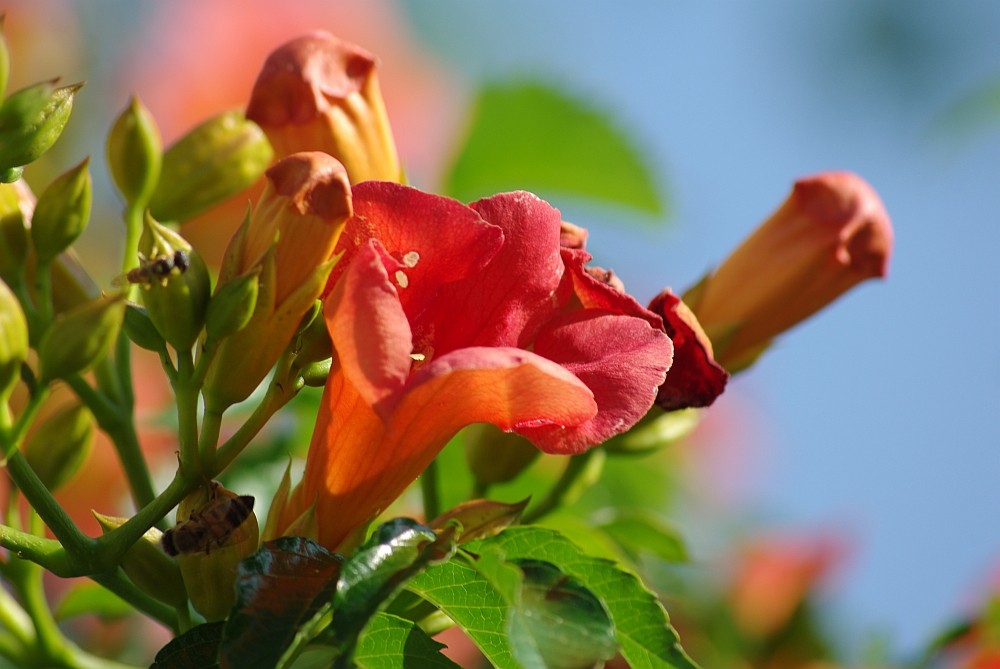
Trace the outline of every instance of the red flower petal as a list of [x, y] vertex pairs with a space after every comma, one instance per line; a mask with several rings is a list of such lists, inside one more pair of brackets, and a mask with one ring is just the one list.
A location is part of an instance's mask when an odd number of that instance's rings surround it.
[[665, 328], [674, 345], [674, 361], [664, 384], [660, 387], [656, 400], [657, 405], [668, 411], [691, 407], [702, 407], [711, 405], [724, 390], [729, 373], [713, 359], [711, 342], [703, 331], [695, 316], [679, 297], [673, 295], [669, 289], [664, 289], [650, 304], [650, 309], [662, 316]]
[[535, 352], [561, 365], [573, 373], [591, 389], [597, 402], [598, 414], [584, 423], [563, 428], [546, 426], [516, 430], [545, 452], [564, 454], [578, 453], [630, 428], [648, 412], [671, 364], [673, 347], [668, 337], [643, 319], [613, 314], [596, 310], [583, 310], [570, 313], [548, 324], [535, 341]]

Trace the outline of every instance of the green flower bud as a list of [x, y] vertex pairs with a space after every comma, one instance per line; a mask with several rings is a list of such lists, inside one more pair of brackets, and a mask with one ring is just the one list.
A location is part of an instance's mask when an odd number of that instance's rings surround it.
[[33, 243], [40, 264], [46, 265], [56, 256], [71, 245], [83, 231], [88, 223], [91, 209], [92, 187], [88, 158], [52, 182], [40, 195], [32, 218], [31, 233]]
[[258, 278], [261, 270], [255, 267], [253, 270], [219, 287], [209, 303], [206, 319], [206, 342], [216, 342], [237, 332], [248, 324], [255, 311], [258, 295]]
[[156, 328], [145, 309], [139, 305], [127, 303], [124, 319], [124, 331], [129, 339], [142, 348], [156, 352], [163, 352], [166, 348], [166, 343], [162, 336]]
[[304, 369], [315, 363], [331, 359], [333, 354], [333, 344], [326, 323], [322, 315], [322, 302], [318, 300], [314, 304], [314, 309], [303, 318], [304, 324], [297, 336], [295, 342], [296, 357], [295, 364], [296, 368]]
[[27, 356], [29, 348], [28, 329], [26, 318], [19, 302], [6, 283], [0, 280], [0, 405], [8, 399], [13, 388], [19, 379], [21, 366]]
[[90, 453], [94, 435], [94, 424], [92, 415], [87, 408], [80, 404], [73, 404], [46, 418], [28, 439], [23, 448], [23, 454], [38, 477], [47, 488], [54, 491], [66, 483], [81, 467]]
[[180, 503], [177, 514], [178, 525], [163, 536], [163, 548], [169, 552], [175, 553], [188, 595], [194, 608], [210, 622], [224, 619], [232, 608], [235, 598], [236, 567], [239, 561], [256, 551], [258, 546], [259, 532], [258, 522], [252, 510], [253, 497], [239, 496], [225, 489], [215, 481], [210, 488], [199, 488]]
[[529, 498], [511, 505], [487, 499], [475, 499], [464, 502], [440, 515], [429, 523], [430, 527], [437, 530], [443, 529], [451, 522], [458, 521], [462, 527], [459, 543], [465, 543], [478, 539], [491, 537], [519, 521], [524, 510], [528, 506]]
[[486, 424], [477, 424], [467, 428], [463, 431], [467, 464], [479, 485], [490, 485], [508, 482], [512, 480], [533, 463], [540, 453], [539, 449], [519, 435], [502, 431], [494, 426]]
[[158, 220], [185, 221], [251, 185], [258, 180], [272, 160], [273, 152], [263, 131], [254, 123], [245, 119], [241, 111], [231, 111], [213, 117], [184, 136], [168, 149], [164, 155], [159, 182], [149, 206], [152, 213]]
[[70, 116], [75, 93], [82, 87], [82, 83], [54, 89], [55, 80], [36, 84], [12, 94], [0, 108], [0, 170], [8, 170], [32, 163], [50, 148], [60, 136]]
[[40, 365], [40, 382], [47, 383], [59, 378], [64, 378], [87, 370], [107, 354], [116, 338], [124, 316], [125, 300], [123, 295], [104, 296], [85, 303], [57, 316], [42, 337], [38, 350]]
[[[151, 528], [132, 546], [126, 552], [121, 563], [122, 570], [139, 589], [157, 599], [175, 607], [186, 606], [187, 597], [182, 576], [178, 564], [163, 552], [160, 546], [163, 532], [156, 528]], [[103, 515], [94, 511], [93, 513], [105, 534], [121, 526], [128, 519]]]
[[200, 334], [205, 321], [210, 295], [210, 278], [204, 262], [187, 241], [176, 232], [147, 216], [140, 247], [147, 260], [138, 268], [129, 272], [128, 279], [142, 285], [142, 299], [152, 322], [165, 341], [179, 351], [190, 350]]
[[21, 190], [16, 184], [0, 184], [0, 278], [9, 283], [15, 283], [23, 280], [23, 274], [27, 257], [29, 231], [25, 224], [25, 218], [21, 206]]
[[107, 162], [113, 179], [119, 191], [128, 203], [145, 206], [151, 198], [159, 180], [162, 160], [162, 144], [157, 126], [148, 109], [133, 95], [127, 108], [119, 115], [109, 133], [106, 144]]

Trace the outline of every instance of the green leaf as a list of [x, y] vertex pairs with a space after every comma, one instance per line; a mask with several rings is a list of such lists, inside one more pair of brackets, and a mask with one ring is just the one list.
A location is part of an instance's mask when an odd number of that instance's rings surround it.
[[62, 599], [54, 614], [57, 622], [80, 615], [91, 614], [106, 618], [116, 618], [131, 615], [135, 610], [131, 605], [117, 595], [94, 583], [84, 582], [70, 589]]
[[686, 563], [690, 559], [685, 542], [678, 529], [668, 524], [651, 514], [637, 511], [619, 513], [616, 517], [600, 526], [602, 530], [608, 534], [634, 558], [643, 553], [648, 553], [665, 561], [675, 563]]
[[314, 616], [332, 597], [343, 558], [327, 551], [310, 540], [299, 537], [285, 537], [265, 544], [261, 550], [240, 562], [237, 570], [235, 610], [226, 624], [224, 637], [220, 649], [220, 663], [223, 668], [256, 669], [272, 669], [295, 638], [300, 627]]
[[460, 667], [439, 652], [446, 646], [431, 638], [412, 622], [386, 613], [379, 613], [372, 618], [360, 637], [354, 658], [356, 665], [361, 669], [402, 669], [409, 667], [451, 669]]
[[200, 625], [175, 638], [163, 647], [156, 655], [150, 669], [216, 669], [220, 666], [217, 659], [219, 646], [223, 632], [224, 623], [218, 622]]
[[524, 577], [519, 599], [511, 610], [509, 630], [514, 654], [526, 669], [588, 669], [600, 662], [610, 660], [616, 654], [617, 648], [613, 627], [607, 613], [598, 599], [576, 579], [567, 575], [550, 563], [534, 560], [518, 561]]
[[331, 627], [334, 643], [342, 653], [337, 666], [349, 666], [350, 659], [359, 636], [369, 620], [391, 602], [409, 580], [434, 563], [448, 559], [455, 551], [454, 526], [437, 535], [430, 529], [410, 519], [402, 518], [387, 522], [377, 528], [372, 537], [353, 554], [344, 565], [334, 598], [334, 617]]
[[520, 585], [520, 571], [515, 567], [496, 560], [495, 555], [483, 559], [489, 561], [489, 569], [484, 570], [493, 577], [492, 583], [481, 571], [460, 559], [453, 559], [432, 567], [410, 581], [408, 589], [434, 604], [463, 630], [496, 669], [522, 669], [514, 657], [507, 636], [508, 605], [500, 590], [513, 594]]
[[575, 579], [599, 599], [611, 618], [622, 655], [634, 669], [669, 667], [676, 669], [696, 669], [697, 665], [689, 658], [680, 645], [678, 635], [669, 623], [669, 617], [656, 597], [646, 589], [635, 575], [604, 559], [591, 557], [583, 553], [572, 543], [553, 530], [534, 527], [518, 527], [508, 529], [493, 538], [469, 545], [469, 551], [483, 555], [491, 551], [498, 551], [507, 560], [538, 560], [551, 563], [565, 574]]
[[539, 83], [509, 81], [486, 85], [479, 93], [473, 109], [466, 140], [445, 181], [445, 192], [465, 202], [502, 191], [524, 189], [535, 191], [544, 196], [569, 195], [627, 207], [652, 215], [663, 215], [665, 206], [657, 190], [654, 177], [643, 155], [633, 145], [632, 140], [605, 115], [586, 102], [570, 97], [566, 93]]

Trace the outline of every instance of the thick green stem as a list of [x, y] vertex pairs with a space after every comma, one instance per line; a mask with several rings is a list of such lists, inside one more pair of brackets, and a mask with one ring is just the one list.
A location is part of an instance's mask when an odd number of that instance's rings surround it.
[[49, 388], [42, 388], [29, 398], [28, 403], [21, 414], [14, 423], [12, 430], [0, 430], [0, 437], [3, 441], [0, 445], [4, 459], [19, 449], [38, 412], [49, 394]]
[[182, 471], [200, 471], [198, 449], [199, 436], [198, 425], [198, 397], [199, 387], [192, 384], [194, 365], [190, 352], [177, 352], [177, 376], [174, 387], [177, 404], [178, 420], [179, 455]]
[[94, 416], [102, 430], [110, 437], [123, 467], [136, 506], [141, 507], [149, 503], [155, 496], [150, 473], [139, 442], [131, 409], [127, 410], [111, 401], [106, 395], [92, 387], [88, 382], [77, 374], [65, 380]]
[[217, 448], [214, 466], [211, 472], [213, 477], [225, 470], [267, 423], [270, 418], [294, 396], [295, 391], [291, 389], [282, 390], [277, 384], [272, 383], [269, 387], [264, 398], [244, 424], [224, 443]]
[[203, 418], [202, 430], [200, 435], [198, 448], [201, 465], [201, 470], [205, 472], [210, 472], [214, 471], [216, 451], [221, 430], [222, 414], [218, 412], [206, 409]]
[[5, 525], [0, 525], [0, 546], [4, 547], [15, 557], [30, 561], [40, 565], [46, 569], [57, 575], [66, 577], [75, 575], [73, 563], [60, 543], [56, 540], [48, 539]]
[[437, 517], [441, 512], [441, 507], [439, 489], [439, 468], [436, 460], [433, 460], [421, 475], [420, 482], [423, 506], [425, 518], [429, 521]]
[[117, 595], [151, 618], [155, 619], [167, 627], [176, 635], [181, 631], [177, 613], [173, 608], [149, 596], [141, 591], [125, 577], [121, 570], [116, 570], [110, 573], [92, 576], [93, 580]]

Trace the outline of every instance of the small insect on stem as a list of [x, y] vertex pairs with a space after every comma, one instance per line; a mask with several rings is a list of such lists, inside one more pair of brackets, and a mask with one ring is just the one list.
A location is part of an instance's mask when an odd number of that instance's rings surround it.
[[190, 265], [190, 257], [186, 251], [178, 249], [171, 254], [148, 259], [140, 254], [140, 265], [113, 280], [112, 285], [120, 286], [126, 283], [137, 284], [149, 288], [153, 282], [158, 280], [162, 286], [166, 285], [171, 276], [183, 274]]
[[213, 548], [220, 548], [233, 533], [251, 515], [254, 504], [254, 497], [246, 495], [231, 497], [214, 497], [200, 510], [193, 513], [188, 520], [180, 522], [174, 528], [164, 532], [161, 541], [164, 551], [172, 557], [181, 554], [210, 553]]

